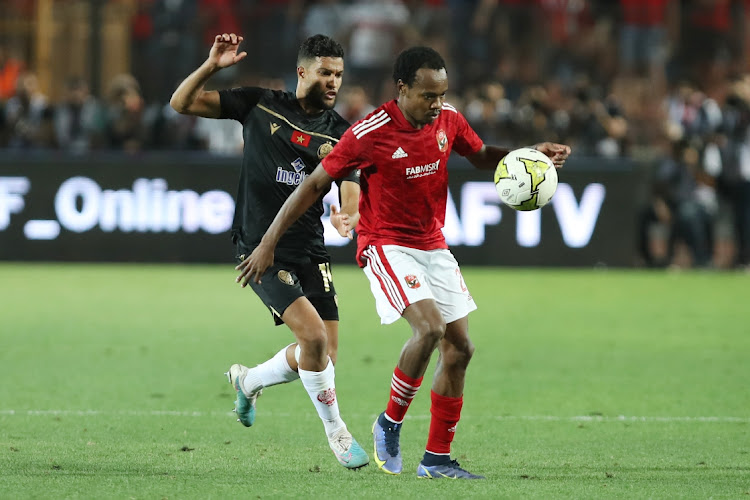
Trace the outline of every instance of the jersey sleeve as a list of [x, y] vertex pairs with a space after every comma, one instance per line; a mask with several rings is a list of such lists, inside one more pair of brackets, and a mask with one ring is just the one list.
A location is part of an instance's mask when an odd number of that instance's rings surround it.
[[254, 87], [242, 87], [223, 90], [219, 90], [221, 113], [220, 119], [232, 119], [243, 122], [252, 109], [257, 105], [266, 90], [262, 88]]
[[456, 136], [454, 141], [453, 148], [456, 152], [462, 156], [470, 155], [479, 151], [483, 145], [483, 141], [476, 133], [461, 113], [456, 113]]
[[[353, 172], [366, 166], [362, 154], [363, 148], [362, 141], [356, 139], [350, 128], [344, 134], [339, 142], [335, 145], [333, 149], [321, 162], [323, 168], [333, 178], [338, 179], [350, 176]], [[359, 182], [359, 176], [357, 176], [356, 182]], [[348, 178], [345, 180], [353, 180]]]

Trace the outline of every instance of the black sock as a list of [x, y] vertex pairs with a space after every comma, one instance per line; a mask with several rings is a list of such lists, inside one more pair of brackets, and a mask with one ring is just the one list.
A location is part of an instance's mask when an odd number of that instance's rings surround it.
[[422, 464], [426, 466], [446, 465], [451, 462], [450, 455], [438, 455], [425, 451], [422, 461]]
[[378, 419], [378, 423], [382, 428], [387, 430], [389, 429], [395, 431], [399, 431], [402, 424], [397, 424], [389, 420], [385, 416], [384, 412], [380, 414]]

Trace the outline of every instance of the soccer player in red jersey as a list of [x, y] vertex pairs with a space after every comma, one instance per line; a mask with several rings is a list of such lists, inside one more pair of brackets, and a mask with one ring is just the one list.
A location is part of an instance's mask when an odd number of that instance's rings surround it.
[[[444, 59], [429, 47], [413, 47], [402, 52], [395, 61], [393, 77], [398, 89], [398, 99], [386, 103], [348, 129], [333, 150], [286, 201], [254, 252], [236, 267], [241, 272], [236, 279], [244, 285], [258, 280], [272, 263], [275, 245], [294, 221], [338, 179], [357, 169], [361, 171], [357, 249], [358, 262], [368, 277], [382, 323], [389, 324], [404, 316], [414, 332], [404, 346], [392, 377], [388, 405], [373, 424], [375, 461], [386, 473], [399, 474], [403, 468], [398, 437], [408, 408], [419, 388], [433, 352], [438, 349], [439, 355], [431, 390], [431, 421], [425, 454], [417, 469], [418, 477], [478, 479], [484, 478], [464, 470], [450, 455], [450, 448], [460, 416], [465, 374], [474, 349], [468, 334], [468, 315], [476, 306], [464, 282], [457, 262], [449, 250], [441, 230], [444, 224], [448, 185], [447, 162], [452, 149], [464, 156], [477, 168], [493, 170], [509, 150], [484, 144], [460, 113], [445, 101], [448, 83]], [[569, 146], [547, 142], [535, 145], [560, 168], [570, 153]], [[339, 232], [348, 233], [350, 221], [342, 216]]]

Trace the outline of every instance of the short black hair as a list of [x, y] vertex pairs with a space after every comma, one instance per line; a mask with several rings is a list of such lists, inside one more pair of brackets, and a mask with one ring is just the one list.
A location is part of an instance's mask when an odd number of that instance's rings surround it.
[[416, 78], [417, 69], [425, 68], [437, 70], [445, 69], [446, 65], [444, 60], [440, 54], [432, 48], [424, 46], [415, 46], [407, 49], [401, 52], [394, 63], [393, 76], [395, 84], [400, 80], [409, 86], [413, 85]]
[[333, 57], [344, 58], [344, 49], [339, 43], [326, 35], [317, 34], [308, 38], [301, 44], [298, 52], [297, 61], [298, 66], [305, 60], [313, 59], [317, 57]]

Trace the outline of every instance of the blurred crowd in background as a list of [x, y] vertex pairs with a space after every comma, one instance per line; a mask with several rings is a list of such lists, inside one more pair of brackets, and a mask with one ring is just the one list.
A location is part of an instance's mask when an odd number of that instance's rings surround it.
[[[131, 153], [154, 150], [201, 151], [218, 155], [241, 155], [241, 125], [232, 121], [207, 120], [176, 114], [167, 103], [178, 83], [205, 59], [216, 33], [240, 33], [249, 56], [242, 63], [216, 74], [209, 88], [251, 85], [293, 90], [296, 84], [295, 61], [299, 43], [308, 36], [324, 32], [344, 45], [346, 73], [336, 109], [352, 123], [395, 94], [390, 68], [398, 51], [415, 44], [432, 46], [445, 56], [450, 83], [449, 101], [461, 110], [485, 142], [513, 147], [548, 140], [572, 145], [575, 155], [615, 160], [629, 157], [651, 165], [649, 186], [639, 218], [641, 260], [647, 266], [735, 267], [750, 264], [750, 0], [88, 0], [92, 3], [128, 3], [127, 29], [131, 55], [128, 70], [108, 80], [95, 92], [84, 74], [55, 81], [58, 98], [53, 99], [40, 87], [30, 45], [20, 44], [11, 24], [0, 24], [0, 150], [58, 150], [79, 154], [99, 150], [120, 150]], [[0, 17], [34, 19], [39, 0], [0, 0]]]

